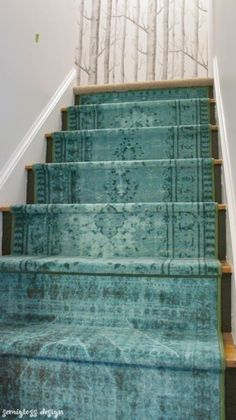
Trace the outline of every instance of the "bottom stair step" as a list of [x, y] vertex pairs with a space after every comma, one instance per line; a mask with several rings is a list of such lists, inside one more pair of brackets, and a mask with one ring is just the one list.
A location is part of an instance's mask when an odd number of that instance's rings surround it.
[[221, 272], [221, 264], [215, 259], [194, 259], [116, 258], [111, 259], [47, 257], [10, 256], [0, 258], [0, 373], [1, 409], [8, 407], [12, 409], [32, 407], [37, 410], [48, 409], [62, 410], [64, 420], [87, 419], [137, 420], [156, 419], [170, 420], [209, 419], [220, 420], [224, 407], [223, 391], [224, 377], [224, 362], [219, 325], [218, 309]]
[[218, 340], [214, 332], [205, 337], [181, 334], [163, 335], [156, 331], [144, 331], [133, 328], [94, 328], [82, 327], [76, 324], [67, 325], [47, 322], [37, 323], [17, 323], [0, 323], [1, 336], [0, 341], [1, 362], [0, 366], [2, 405], [1, 409], [8, 407], [14, 408], [33, 407], [38, 410], [52, 408], [63, 411], [63, 419], [72, 420], [77, 418], [86, 419], [176, 419], [205, 418], [220, 419], [222, 407], [219, 403], [218, 397], [222, 392], [223, 366], [220, 355]]

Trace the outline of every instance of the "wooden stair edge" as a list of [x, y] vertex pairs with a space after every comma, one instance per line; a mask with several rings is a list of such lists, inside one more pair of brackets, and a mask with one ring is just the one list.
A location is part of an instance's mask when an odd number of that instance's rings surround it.
[[219, 211], [223, 211], [227, 209], [227, 205], [225, 204], [218, 204], [218, 209]]
[[0, 210], [1, 213], [6, 212], [11, 212], [11, 207], [7, 206], [2, 206], [1, 205]]
[[231, 333], [224, 333], [222, 334], [224, 347], [225, 362], [226, 368], [235, 368], [236, 370], [236, 345], [233, 340], [233, 337]]
[[232, 274], [233, 272], [233, 268], [232, 264], [227, 261], [221, 261], [221, 263], [222, 273], [227, 274]]
[[213, 78], [191, 78], [189, 79], [162, 80], [160, 81], [149, 81], [126, 83], [109, 84], [99, 85], [94, 85], [76, 86], [73, 90], [75, 95], [108, 92], [113, 92], [133, 90], [148, 90], [162, 88], [187, 87], [213, 87]]

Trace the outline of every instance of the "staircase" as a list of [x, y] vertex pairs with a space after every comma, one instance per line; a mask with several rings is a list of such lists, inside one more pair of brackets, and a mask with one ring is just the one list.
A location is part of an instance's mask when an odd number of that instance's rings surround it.
[[[3, 208], [3, 256], [0, 260], [0, 358], [0, 410], [35, 409], [40, 418], [48, 418], [43, 410], [60, 410], [60, 418], [67, 420], [147, 420], [223, 419], [234, 420], [236, 412], [232, 394], [236, 381], [236, 359], [230, 333], [230, 266], [225, 261], [225, 206], [221, 200], [221, 160], [219, 156], [212, 84], [211, 79], [75, 88], [76, 105], [62, 110], [62, 131], [47, 135], [47, 163], [28, 166], [27, 204]], [[224, 333], [224, 351], [221, 331]]]

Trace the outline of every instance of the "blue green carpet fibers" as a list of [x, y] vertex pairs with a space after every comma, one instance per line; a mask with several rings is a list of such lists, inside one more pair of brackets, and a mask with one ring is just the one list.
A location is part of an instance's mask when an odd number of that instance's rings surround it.
[[58, 418], [69, 420], [219, 420], [224, 418], [223, 362], [220, 329], [220, 296], [221, 266], [217, 258], [217, 224], [218, 210], [214, 195], [214, 175], [211, 145], [208, 88], [181, 88], [94, 94], [81, 96], [79, 105], [67, 109], [67, 131], [54, 133], [52, 140], [52, 164], [33, 164], [34, 188], [34, 204], [13, 206], [11, 210], [13, 220], [11, 244], [11, 255], [0, 258], [0, 410], [36, 410], [38, 418], [47, 419], [46, 410], [54, 410], [60, 413]]

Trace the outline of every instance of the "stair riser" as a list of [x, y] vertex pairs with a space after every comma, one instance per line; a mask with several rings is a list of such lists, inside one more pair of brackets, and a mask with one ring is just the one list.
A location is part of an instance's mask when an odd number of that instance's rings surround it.
[[[76, 322], [83, 326], [130, 327], [146, 330], [155, 329], [162, 333], [188, 331], [192, 333], [217, 329], [218, 277], [160, 277], [99, 275], [24, 273], [2, 273], [0, 275], [0, 313], [2, 319], [22, 320], [54, 320], [66, 322]], [[189, 301], [194, 301], [196, 305], [189, 305]]]
[[[2, 381], [3, 397], [1, 401], [2, 408], [9, 407], [17, 409], [28, 407], [39, 410], [46, 409], [64, 410], [64, 415], [63, 419], [74, 420], [78, 418], [84, 419], [115, 419], [124, 420], [135, 419], [139, 420], [148, 419], [152, 420], [164, 418], [168, 420], [175, 419], [187, 420], [196, 418], [220, 420], [219, 405], [217, 397], [221, 391], [217, 373], [202, 371], [185, 371], [158, 369], [117, 365], [110, 365], [67, 363], [61, 361], [37, 360], [21, 358], [3, 357], [1, 364], [0, 377]], [[194, 391], [194, 397], [189, 404], [189, 395]]]
[[[175, 161], [166, 161], [131, 163], [127, 162], [121, 163], [94, 164], [40, 165], [35, 165], [33, 168], [35, 180], [34, 185], [34, 202], [39, 204], [54, 203], [70, 204], [71, 203], [109, 203], [162, 202], [193, 202], [214, 201], [213, 186], [213, 162], [210, 160], [186, 161], [181, 160]], [[29, 187], [31, 183], [29, 179]]]
[[51, 255], [105, 257], [145, 257], [198, 258], [203, 257], [214, 258], [216, 254], [216, 232], [217, 214], [215, 204], [183, 204], [112, 205], [76, 205], [56, 207], [47, 206], [21, 207], [14, 210], [13, 229], [13, 239], [12, 250], [14, 255]]
[[75, 101], [76, 105], [100, 104], [105, 103], [116, 103], [138, 101], [166, 100], [200, 98], [207, 98], [213, 96], [212, 87], [185, 87], [181, 88], [173, 88], [141, 90], [133, 90], [116, 92], [103, 92], [99, 93], [87, 94], [75, 95]]
[[226, 420], [234, 420], [236, 417], [236, 402], [235, 398], [236, 392], [236, 368], [232, 368], [230, 369], [226, 369], [225, 374], [225, 410]]
[[213, 139], [213, 133], [207, 124], [206, 126], [166, 127], [131, 129], [92, 130], [73, 132], [58, 132], [53, 134], [53, 138], [48, 140], [48, 153], [47, 162], [52, 161], [56, 163], [65, 162], [95, 161], [140, 160], [187, 158], [206, 158], [211, 157], [211, 141], [217, 143], [217, 139]]
[[86, 106], [69, 107], [67, 111], [67, 130], [74, 130], [100, 129], [109, 128], [117, 128], [148, 127], [167, 126], [172, 125], [177, 126], [184, 125], [213, 124], [216, 122], [211, 120], [211, 113], [210, 108], [212, 108], [214, 113], [214, 105], [210, 105], [209, 101], [204, 99], [194, 99], [192, 100], [154, 102], [146, 102], [128, 103], [113, 105], [107, 104], [94, 106], [90, 105]]
[[221, 331], [226, 333], [230, 333], [232, 329], [231, 326], [231, 274], [228, 274], [224, 273], [223, 275], [222, 273], [221, 288]]

